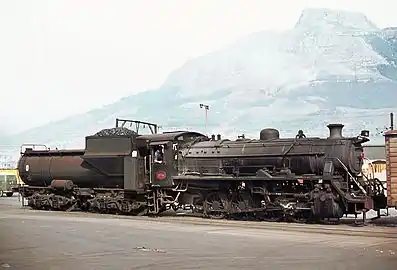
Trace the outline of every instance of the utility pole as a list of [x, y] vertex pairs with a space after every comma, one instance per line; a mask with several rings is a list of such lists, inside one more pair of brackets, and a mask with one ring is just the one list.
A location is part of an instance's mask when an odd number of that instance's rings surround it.
[[205, 134], [207, 131], [207, 120], [209, 108], [209, 105], [204, 104], [200, 104], [200, 108], [203, 108], [205, 111]]

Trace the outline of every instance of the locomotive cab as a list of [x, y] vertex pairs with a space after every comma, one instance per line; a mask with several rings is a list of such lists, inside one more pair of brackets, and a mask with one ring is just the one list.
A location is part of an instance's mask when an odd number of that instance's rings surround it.
[[154, 186], [161, 187], [172, 186], [172, 182], [171, 175], [175, 174], [175, 169], [173, 157], [173, 152], [172, 141], [161, 141], [159, 142], [155, 142], [149, 143], [150, 155], [146, 158], [150, 160], [150, 170], [149, 168], [150, 183]]
[[178, 150], [184, 145], [195, 141], [199, 139], [209, 140], [206, 136], [200, 133], [185, 131], [177, 131], [175, 132], [167, 132], [160, 134], [141, 135], [137, 139], [142, 143], [144, 142], [146, 146], [145, 163], [145, 174], [149, 179], [149, 183], [154, 187], [171, 187], [174, 185], [172, 177], [177, 175], [178, 163]]

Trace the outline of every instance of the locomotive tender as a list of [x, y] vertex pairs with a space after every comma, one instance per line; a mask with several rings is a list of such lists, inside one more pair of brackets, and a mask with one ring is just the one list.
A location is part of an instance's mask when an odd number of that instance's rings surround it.
[[[138, 121], [116, 119], [116, 128], [102, 131], [95, 135], [86, 137], [85, 149], [73, 150], [40, 150], [29, 148], [22, 151], [18, 164], [19, 175], [25, 184], [18, 190], [32, 208], [68, 211], [74, 210], [137, 215], [156, 215], [168, 209], [190, 209], [204, 217], [215, 218], [237, 218], [248, 217], [266, 220], [320, 221], [327, 219], [339, 219], [345, 214], [357, 214], [372, 209], [377, 210], [386, 208], [386, 198], [380, 180], [366, 178], [361, 172], [363, 161], [363, 143], [368, 142], [368, 130], [355, 137], [342, 137], [342, 124], [329, 124], [329, 138], [306, 137], [301, 130], [295, 138], [280, 138], [278, 130], [269, 128], [261, 130], [259, 139], [240, 138], [236, 140], [221, 139], [221, 135], [208, 137], [198, 132], [184, 131], [157, 133], [157, 125]], [[138, 134], [140, 124], [148, 125], [153, 134]], [[136, 123], [137, 132], [123, 128], [125, 123]], [[111, 134], [122, 130], [124, 134]]]

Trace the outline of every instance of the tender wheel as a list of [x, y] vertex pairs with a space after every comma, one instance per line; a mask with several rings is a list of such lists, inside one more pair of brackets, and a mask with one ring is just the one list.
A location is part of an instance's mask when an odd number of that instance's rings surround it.
[[8, 197], [12, 197], [13, 193], [14, 192], [7, 192], [6, 195]]
[[225, 218], [228, 212], [229, 208], [229, 203], [227, 197], [224, 193], [222, 193], [214, 192], [207, 195], [204, 205], [204, 215], [207, 217], [214, 219], [221, 219]]

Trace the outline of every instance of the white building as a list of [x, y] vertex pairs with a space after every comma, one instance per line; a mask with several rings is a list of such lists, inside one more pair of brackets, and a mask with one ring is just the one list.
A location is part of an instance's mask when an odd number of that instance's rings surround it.
[[385, 145], [369, 145], [364, 147], [364, 163], [362, 168], [363, 174], [370, 178], [377, 178], [381, 181], [386, 189], [386, 160]]
[[1, 154], [0, 155], [0, 169], [14, 169], [16, 166], [16, 162], [11, 155]]

